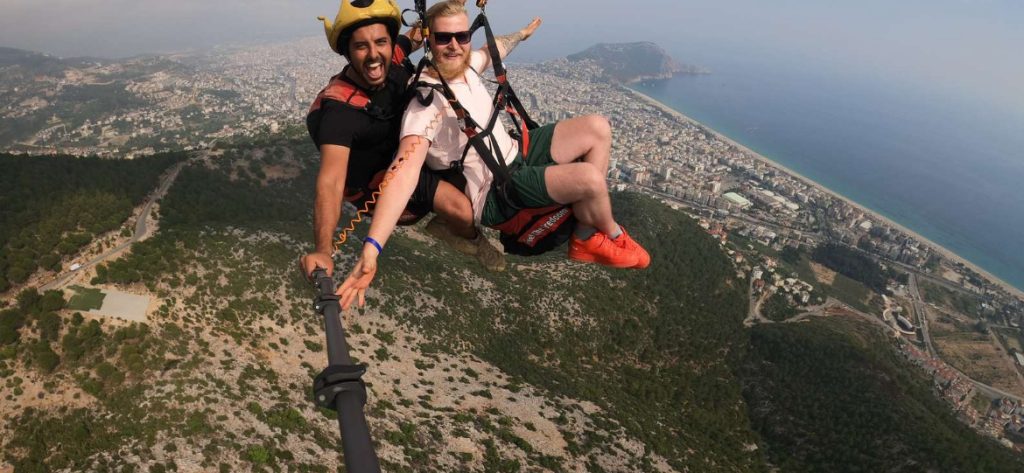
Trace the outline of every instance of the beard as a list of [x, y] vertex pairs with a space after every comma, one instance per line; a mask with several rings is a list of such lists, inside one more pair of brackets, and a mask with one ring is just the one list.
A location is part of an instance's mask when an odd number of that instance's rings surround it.
[[470, 54], [464, 54], [461, 61], [435, 61], [435, 64], [439, 73], [444, 80], [449, 81], [453, 80], [462, 76], [469, 67], [470, 58]]

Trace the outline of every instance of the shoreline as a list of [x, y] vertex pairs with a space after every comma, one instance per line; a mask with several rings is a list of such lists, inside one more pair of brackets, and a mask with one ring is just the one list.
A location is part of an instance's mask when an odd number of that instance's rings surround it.
[[749, 154], [758, 160], [791, 176], [816, 189], [848, 204], [924, 244], [944, 258], [956, 263], [960, 263], [1002, 288], [1015, 297], [1024, 299], [1024, 290], [1016, 287], [947, 248], [898, 223], [874, 210], [870, 209], [779, 163], [770, 159], [708, 126], [694, 119], [639, 91], [627, 86], [620, 86], [628, 92], [664, 112], [684, 122], [692, 124], [706, 130], [717, 138]]

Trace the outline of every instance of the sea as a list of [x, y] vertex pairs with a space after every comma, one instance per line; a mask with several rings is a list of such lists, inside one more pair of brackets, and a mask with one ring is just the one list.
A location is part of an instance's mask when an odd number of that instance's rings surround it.
[[947, 90], [931, 89], [883, 79], [884, 75], [842, 73], [833, 69], [818, 70], [766, 61], [718, 61], [700, 64], [712, 70], [708, 75], [681, 75], [665, 81], [635, 84], [631, 87], [708, 126], [776, 162], [928, 238], [1018, 288], [1024, 290], [1024, 111], [959, 96]]

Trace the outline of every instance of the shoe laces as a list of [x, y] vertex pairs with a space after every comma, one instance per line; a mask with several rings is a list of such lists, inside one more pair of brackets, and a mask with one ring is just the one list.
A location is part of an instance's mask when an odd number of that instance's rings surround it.
[[622, 248], [627, 249], [631, 246], [629, 239], [623, 231], [617, 238], [611, 238], [610, 236], [607, 238], [617, 246]]
[[593, 238], [600, 238], [601, 240], [597, 245], [597, 249], [599, 250], [606, 245], [610, 245], [613, 251], [620, 250], [624, 248], [617, 240], [613, 240], [610, 235], [609, 237], [607, 234], [598, 232], [594, 234]]

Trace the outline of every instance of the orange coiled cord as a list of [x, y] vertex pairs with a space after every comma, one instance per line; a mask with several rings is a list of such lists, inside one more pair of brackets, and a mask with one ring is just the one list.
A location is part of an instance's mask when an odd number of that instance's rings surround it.
[[[379, 197], [390, 182], [400, 167], [424, 140], [422, 136], [415, 136], [417, 141], [401, 156], [396, 158], [386, 172], [377, 190], [372, 192], [370, 197], [365, 203], [362, 209], [357, 210], [355, 217], [349, 222], [348, 226], [339, 233], [337, 239], [334, 243], [334, 250], [336, 254], [340, 252], [340, 246], [346, 242], [349, 233], [354, 231], [357, 224], [363, 221], [363, 216], [370, 213], [370, 208], [375, 205]], [[444, 116], [439, 110], [425, 131], [426, 135], [434, 130], [439, 124]]]

